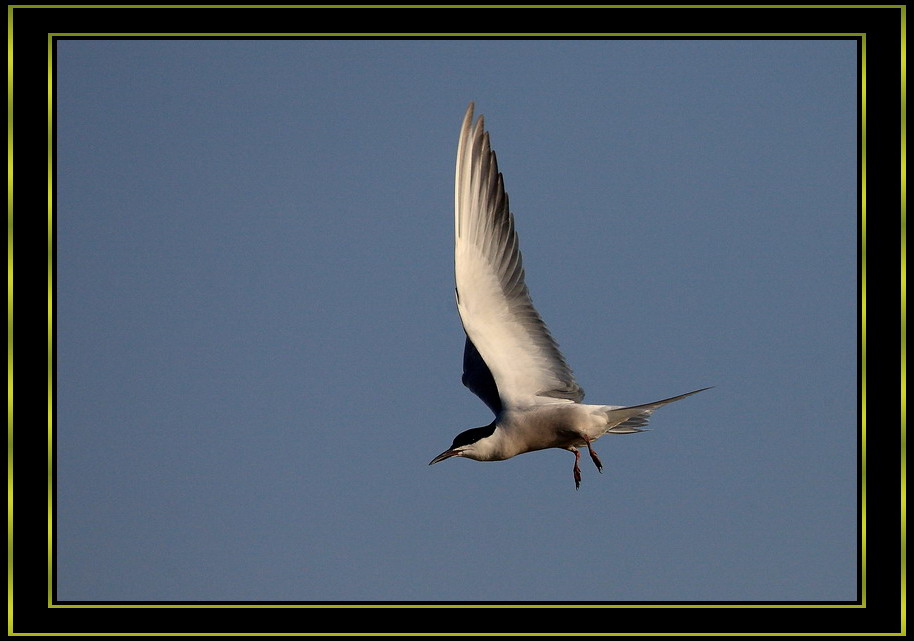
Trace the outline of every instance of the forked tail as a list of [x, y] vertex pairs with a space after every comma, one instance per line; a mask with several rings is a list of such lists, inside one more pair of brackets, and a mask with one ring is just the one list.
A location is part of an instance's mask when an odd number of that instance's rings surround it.
[[642, 432], [648, 423], [651, 414], [657, 409], [665, 405], [711, 388], [706, 387], [684, 394], [654, 402], [641, 405], [622, 407], [605, 406], [605, 413], [607, 417], [609, 426], [605, 433], [616, 434], [628, 434]]

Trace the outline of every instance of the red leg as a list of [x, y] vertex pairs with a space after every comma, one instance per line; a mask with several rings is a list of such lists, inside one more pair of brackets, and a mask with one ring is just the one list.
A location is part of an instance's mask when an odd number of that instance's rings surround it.
[[585, 436], [583, 438], [586, 443], [591, 457], [599, 472], [602, 473], [603, 471], [603, 466], [595, 451], [591, 448], [591, 439]]
[[575, 480], [576, 489], [579, 489], [581, 482], [581, 472], [579, 466], [580, 453], [578, 449], [573, 447], [567, 448], [575, 454], [575, 461], [573, 471], [574, 480]]

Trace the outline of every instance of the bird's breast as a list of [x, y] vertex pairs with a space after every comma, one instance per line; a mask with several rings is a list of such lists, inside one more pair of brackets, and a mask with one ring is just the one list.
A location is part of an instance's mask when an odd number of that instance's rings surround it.
[[505, 435], [506, 448], [514, 451], [512, 455], [549, 448], [563, 448], [585, 444], [581, 435], [589, 432], [590, 422], [586, 413], [580, 411], [583, 406], [571, 403], [555, 403], [522, 410], [513, 410], [504, 412], [498, 423]]

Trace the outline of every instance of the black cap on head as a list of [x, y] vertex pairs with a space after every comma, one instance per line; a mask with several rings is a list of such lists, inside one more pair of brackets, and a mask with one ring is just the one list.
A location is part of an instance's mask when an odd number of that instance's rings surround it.
[[495, 421], [489, 425], [470, 429], [457, 435], [454, 440], [451, 446], [452, 450], [456, 448], [474, 443], [481, 439], [491, 435], [495, 429]]

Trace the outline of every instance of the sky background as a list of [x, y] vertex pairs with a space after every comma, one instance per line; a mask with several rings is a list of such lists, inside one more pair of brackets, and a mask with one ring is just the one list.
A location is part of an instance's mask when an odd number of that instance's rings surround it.
[[[856, 598], [856, 43], [849, 41], [82, 41], [57, 42], [57, 586], [60, 600], [498, 601], [852, 600]], [[463, 339], [453, 293], [453, 169], [460, 121], [470, 99], [485, 116], [516, 219], [531, 294], [592, 404], [640, 404], [707, 386], [715, 388], [658, 410], [645, 434], [603, 437], [597, 444], [605, 474], [582, 458], [583, 486], [575, 492], [570, 452], [548, 449], [492, 464], [456, 458], [428, 467], [459, 431], [491, 422], [490, 411], [460, 383]]]

